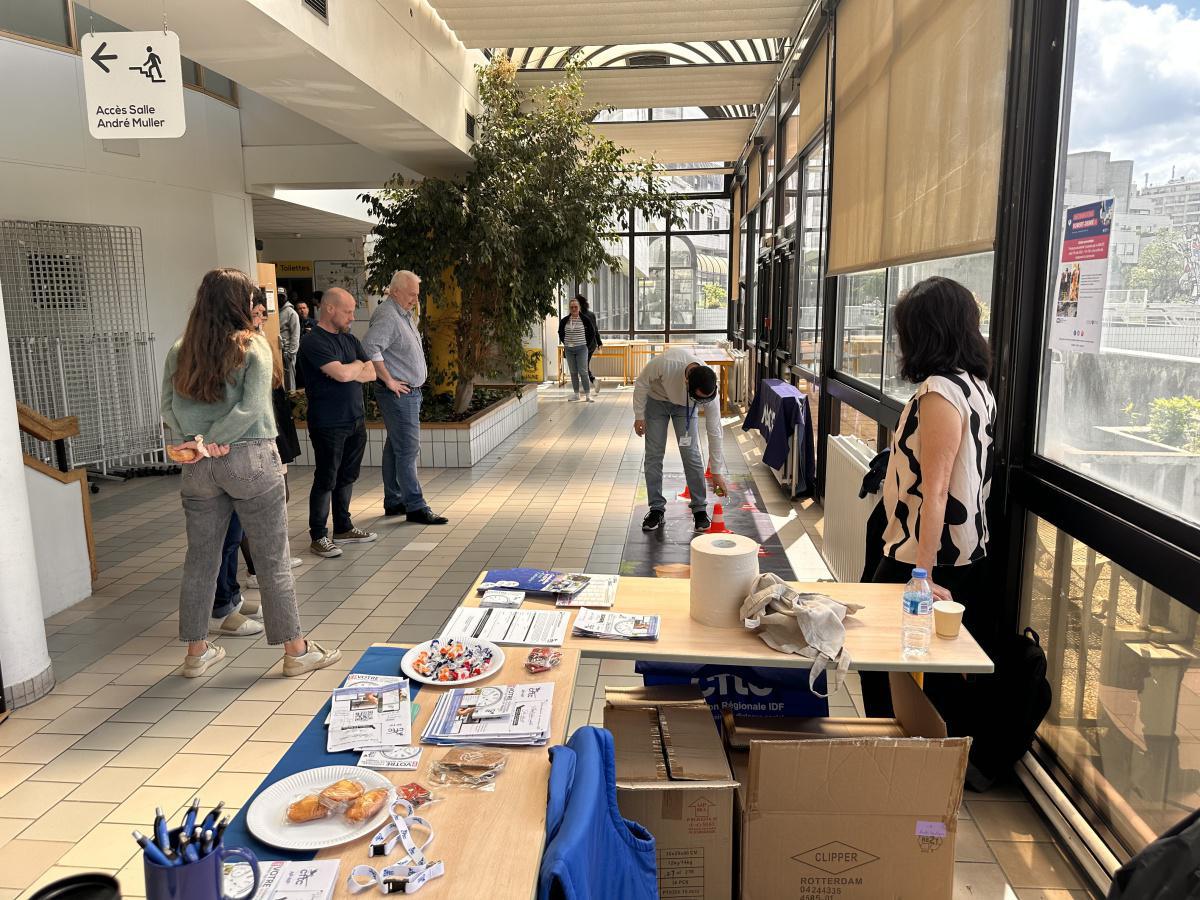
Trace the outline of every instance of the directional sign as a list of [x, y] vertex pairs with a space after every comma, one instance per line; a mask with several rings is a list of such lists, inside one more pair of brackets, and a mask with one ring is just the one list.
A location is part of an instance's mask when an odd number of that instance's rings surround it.
[[176, 138], [182, 136], [186, 127], [178, 34], [161, 31], [88, 33], [81, 38], [81, 49], [84, 71], [85, 99], [90, 133], [99, 139], [144, 138]]

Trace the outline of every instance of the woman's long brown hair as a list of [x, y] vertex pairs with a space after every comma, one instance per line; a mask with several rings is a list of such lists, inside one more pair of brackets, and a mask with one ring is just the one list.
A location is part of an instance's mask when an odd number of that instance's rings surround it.
[[247, 347], [254, 333], [251, 321], [251, 299], [256, 288], [246, 274], [233, 267], [210, 270], [203, 278], [184, 333], [177, 359], [173, 383], [177, 393], [199, 402], [216, 403], [224, 399], [226, 386], [232, 382], [234, 372], [244, 364]]

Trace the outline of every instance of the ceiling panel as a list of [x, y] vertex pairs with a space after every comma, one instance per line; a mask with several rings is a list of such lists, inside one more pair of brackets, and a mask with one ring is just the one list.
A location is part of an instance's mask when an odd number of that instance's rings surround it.
[[595, 129], [629, 151], [628, 156], [649, 159], [652, 155], [659, 164], [737, 160], [754, 123], [750, 119], [701, 120], [595, 124]]
[[[620, 108], [640, 108], [691, 106], [749, 105], [762, 102], [770, 91], [779, 64], [773, 62], [717, 65], [679, 65], [648, 67], [615, 67], [583, 70], [585, 100], [590, 104], [610, 105]], [[555, 83], [562, 78], [561, 70], [530, 70], [519, 72], [518, 79], [522, 87], [533, 88]]]
[[256, 238], [279, 237], [361, 237], [369, 233], [374, 225], [370, 222], [339, 215], [273, 198], [253, 197], [254, 230]]
[[661, 41], [695, 41], [792, 36], [808, 6], [799, 0], [557, 0], [429, 0], [433, 7], [467, 47], [478, 48], [635, 43], [651, 43]]

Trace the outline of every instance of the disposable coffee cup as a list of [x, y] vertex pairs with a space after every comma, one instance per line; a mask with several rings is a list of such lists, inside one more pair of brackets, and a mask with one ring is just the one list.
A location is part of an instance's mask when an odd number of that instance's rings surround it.
[[940, 600], [933, 603], [933, 611], [935, 631], [939, 637], [950, 639], [958, 637], [965, 608], [963, 604], [950, 600]]

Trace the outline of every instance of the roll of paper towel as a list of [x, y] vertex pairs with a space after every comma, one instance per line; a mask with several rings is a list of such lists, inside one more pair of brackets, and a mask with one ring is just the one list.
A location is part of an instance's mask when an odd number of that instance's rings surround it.
[[759, 574], [758, 543], [750, 538], [736, 534], [707, 534], [696, 537], [691, 543], [690, 617], [708, 626], [734, 628], [743, 626], [739, 614], [741, 604], [749, 594], [753, 583]]

